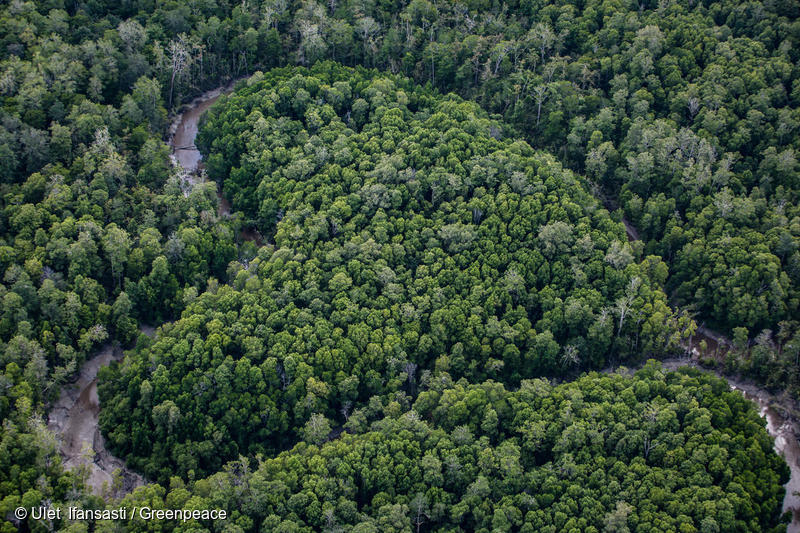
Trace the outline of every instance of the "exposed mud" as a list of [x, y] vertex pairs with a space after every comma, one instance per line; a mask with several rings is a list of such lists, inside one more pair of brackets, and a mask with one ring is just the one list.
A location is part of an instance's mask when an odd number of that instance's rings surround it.
[[760, 415], [766, 419], [768, 433], [775, 438], [774, 448], [776, 452], [784, 457], [791, 471], [790, 478], [785, 486], [786, 492], [783, 503], [783, 511], [792, 513], [792, 520], [787, 529], [787, 533], [795, 533], [800, 532], [800, 498], [797, 494], [800, 489], [800, 444], [798, 444], [798, 424], [790, 417], [783, 417], [776, 408], [771, 396], [764, 391], [749, 384], [741, 384], [729, 381], [731, 388], [741, 391], [745, 397], [757, 403]]
[[[199, 123], [204, 112], [210, 108], [218, 99], [222, 95], [229, 93], [233, 90], [234, 82], [203, 94], [185, 106], [183, 111], [176, 116], [170, 128], [169, 144], [172, 148], [172, 163], [182, 170], [181, 178], [184, 185], [184, 193], [187, 197], [194, 186], [207, 181], [202, 163], [202, 155], [195, 145]], [[258, 247], [264, 243], [264, 238], [256, 228], [244, 228], [240, 231], [239, 238], [244, 241], [253, 241]], [[218, 206], [217, 213], [219, 217], [224, 218], [231, 216], [231, 206], [218, 184], [217, 188]]]
[[189, 173], [199, 177], [200, 163], [202, 156], [194, 144], [198, 131], [199, 121], [204, 112], [222, 95], [231, 92], [233, 88], [233, 82], [231, 84], [208, 91], [184, 106], [184, 110], [176, 116], [170, 127], [169, 145], [173, 148], [173, 160]]
[[[97, 390], [97, 375], [99, 368], [123, 357], [122, 350], [108, 343], [93, 357], [82, 366], [76, 381], [63, 387], [59, 399], [52, 407], [49, 413], [48, 428], [57, 436], [59, 443], [59, 450], [64, 459], [65, 467], [73, 470], [83, 468], [87, 470], [87, 484], [96, 495], [120, 496], [145, 483], [143, 477], [128, 469], [122, 460], [114, 456], [105, 448], [104, 439], [99, 428], [99, 414], [100, 408]], [[118, 479], [115, 485], [115, 473]]]
[[[173, 165], [181, 171], [180, 176], [184, 196], [188, 197], [194, 186], [206, 182], [205, 175], [201, 164], [202, 156], [195, 144], [200, 119], [203, 114], [221, 95], [230, 90], [229, 88], [218, 88], [200, 96], [185, 106], [185, 110], [177, 115], [170, 128], [169, 144], [172, 148], [171, 158]], [[223, 205], [219, 202], [218, 215], [225, 216], [230, 213], [229, 209], [225, 212]], [[218, 186], [217, 191], [218, 198], [222, 196]]]
[[[732, 341], [723, 335], [704, 326], [698, 326], [697, 330], [692, 339], [691, 354], [696, 357], [700, 356], [709, 357], [719, 360], [725, 355], [732, 346]], [[701, 343], [705, 342], [705, 348], [703, 351]]]

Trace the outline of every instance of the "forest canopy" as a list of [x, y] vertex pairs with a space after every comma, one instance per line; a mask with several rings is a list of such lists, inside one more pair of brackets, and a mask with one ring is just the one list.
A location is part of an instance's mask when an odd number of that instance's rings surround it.
[[[74, 504], [88, 508], [117, 504], [119, 485], [93, 496], [86, 488], [86, 470], [66, 470], [47, 420], [57, 397], [98, 350], [126, 348], [126, 360], [100, 372], [101, 422], [109, 447], [152, 482], [124, 500], [156, 507], [223, 505], [239, 511], [229, 523], [187, 525], [198, 530], [337, 531], [564, 530], [777, 531], [785, 471], [752, 407], [706, 375], [664, 375], [652, 367], [635, 378], [593, 375], [558, 386], [585, 371], [691, 350], [697, 324], [717, 329], [715, 348], [693, 343], [720, 371], [743, 374], [797, 399], [800, 388], [800, 164], [800, 5], [773, 0], [470, 0], [459, 2], [390, 0], [12, 1], [0, 4], [0, 525], [0, 530], [114, 530], [120, 524], [19, 522], [11, 514], [17, 506]], [[185, 174], [170, 161], [169, 123], [194, 96], [246, 78], [208, 114], [198, 138], [210, 180]], [[140, 326], [160, 326], [154, 340], [139, 333]], [[266, 246], [243, 238], [259, 231]]]
[[[260, 458], [256, 463], [240, 458], [209, 478], [196, 481], [191, 490], [174, 477], [168, 490], [155, 485], [124, 498], [124, 505], [188, 505], [234, 509], [230, 522], [242, 531], [354, 531], [363, 533], [427, 531], [526, 532], [587, 532], [633, 531], [650, 532], [718, 531], [785, 532], [775, 518], [781, 504], [788, 467], [774, 452], [754, 405], [720, 379], [695, 371], [665, 372], [654, 362], [633, 376], [590, 374], [572, 383], [555, 386], [543, 379], [525, 380], [513, 393], [494, 380], [475, 385], [434, 383], [411, 404], [372, 402], [369, 408], [378, 419], [358, 434], [346, 433], [327, 443], [304, 442], [273, 458]], [[156, 531], [153, 523], [134, 522], [135, 530]]]
[[636, 263], [620, 226], [585, 190], [580, 179], [522, 141], [503, 137], [502, 127], [473, 104], [452, 96], [443, 97], [392, 76], [323, 62], [312, 69], [284, 69], [256, 75], [210, 110], [196, 142], [207, 155], [209, 177], [229, 176], [222, 185], [236, 209], [241, 209], [270, 240], [252, 261], [234, 263], [227, 269], [232, 285], [215, 287], [194, 299], [177, 322], [164, 328], [153, 344], [137, 351], [106, 375], [101, 389], [102, 422], [112, 446], [154, 479], [210, 473], [238, 455], [272, 452], [295, 442], [308, 422], [319, 415], [339, 426], [371, 397], [402, 392], [410, 395], [440, 375], [477, 381], [490, 378], [514, 385], [522, 379], [670, 353], [680, 340], [682, 322], [674, 316], [660, 287], [666, 269], [655, 257]]

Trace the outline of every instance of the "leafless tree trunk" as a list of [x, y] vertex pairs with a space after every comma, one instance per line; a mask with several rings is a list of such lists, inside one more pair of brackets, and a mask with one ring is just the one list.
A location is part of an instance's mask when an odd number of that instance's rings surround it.
[[644, 439], [643, 448], [644, 456], [646, 460], [649, 456], [649, 454], [656, 445], [657, 447], [658, 441], [656, 440], [652, 440], [650, 436], [646, 436]]
[[533, 90], [534, 97], [537, 103], [537, 120], [536, 124], [538, 129], [540, 122], [541, 111], [543, 103], [547, 100], [548, 94], [548, 86], [544, 85], [538, 85]]
[[168, 48], [171, 64], [172, 73], [170, 83], [170, 89], [169, 106], [171, 110], [173, 106], [174, 85], [176, 80], [185, 70], [191, 61], [191, 57], [189, 47], [184, 40], [182, 36], [179, 36], [178, 41], [170, 41]]

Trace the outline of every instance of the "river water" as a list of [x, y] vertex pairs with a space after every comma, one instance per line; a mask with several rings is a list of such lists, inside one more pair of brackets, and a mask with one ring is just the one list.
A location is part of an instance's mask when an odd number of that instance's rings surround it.
[[[99, 416], [100, 408], [97, 390], [97, 374], [99, 369], [123, 357], [122, 351], [108, 343], [101, 348], [99, 352], [81, 367], [77, 381], [62, 388], [59, 398], [51, 408], [48, 417], [48, 429], [58, 437], [60, 453], [64, 459], [64, 466], [68, 469], [86, 468], [87, 472], [87, 484], [94, 494], [116, 497], [129, 492], [144, 483], [142, 476], [128, 469], [122, 460], [112, 455], [105, 447], [104, 439], [99, 428]], [[118, 486], [114, 483], [115, 472], [118, 476]]]
[[[228, 85], [205, 93], [186, 106], [184, 111], [177, 115], [170, 128], [170, 137], [168, 142], [172, 149], [172, 162], [182, 170], [181, 178], [187, 186], [184, 191], [187, 196], [194, 185], [206, 182], [205, 172], [201, 163], [202, 155], [195, 145], [199, 123], [203, 114], [217, 101], [219, 97], [233, 91], [233, 83]], [[244, 227], [240, 231], [240, 240], [253, 242], [260, 247], [265, 241], [257, 229]], [[218, 204], [218, 217], [229, 217], [231, 213], [231, 206], [218, 184], [217, 188]]]
[[[122, 493], [127, 492], [144, 483], [144, 479], [138, 474], [126, 468], [124, 462], [110, 454], [105, 448], [98, 424], [99, 404], [97, 393], [97, 373], [99, 368], [122, 358], [122, 352], [108, 344], [82, 367], [76, 383], [65, 387], [50, 412], [48, 427], [60, 437], [60, 450], [65, 459], [65, 465], [71, 469], [85, 464], [89, 469], [88, 484], [97, 495], [112, 487], [115, 470], [119, 469]], [[775, 451], [786, 459], [791, 472], [783, 504], [783, 510], [792, 512], [793, 519], [787, 529], [787, 533], [800, 533], [800, 498], [794, 493], [800, 490], [800, 447], [797, 436], [800, 432], [800, 427], [792, 418], [782, 416], [774, 406], [781, 405], [774, 396], [755, 386], [720, 375], [727, 380], [732, 389], [740, 391], [744, 396], [757, 404], [761, 416], [765, 418], [767, 431], [775, 440]], [[178, 116], [171, 126], [169, 143], [173, 150], [173, 162], [184, 170], [182, 177], [190, 187], [205, 180], [201, 164], [202, 157], [194, 144], [201, 116], [219, 97], [232, 89], [232, 84], [206, 93], [196, 99]], [[687, 351], [698, 356], [697, 343], [704, 339], [708, 346], [707, 352], [717, 352], [717, 348], [724, 343], [724, 338], [701, 328]], [[683, 366], [697, 366], [688, 358], [662, 360], [663, 367], [668, 370], [675, 370]], [[220, 216], [230, 216], [230, 205], [218, 189]], [[261, 235], [254, 229], [242, 237], [261, 245]], [[633, 226], [624, 221], [629, 240], [638, 240], [638, 235]], [[153, 329], [143, 327], [143, 333], [153, 336]]]
[[[74, 383], [64, 386], [57, 401], [51, 406], [48, 416], [48, 427], [58, 438], [60, 451], [67, 469], [86, 469], [88, 487], [97, 495], [118, 497], [145, 483], [144, 477], [126, 467], [125, 462], [114, 456], [106, 449], [104, 439], [99, 428], [99, 417], [100, 407], [97, 390], [97, 375], [100, 368], [123, 358], [122, 350], [108, 342], [94, 356], [83, 364]], [[200, 164], [202, 156], [194, 145], [200, 117], [221, 95], [230, 90], [229, 86], [205, 94], [193, 101], [173, 123], [169, 142], [173, 149], [173, 161], [183, 169], [182, 179], [187, 183], [189, 191], [196, 184], [205, 181]], [[219, 216], [230, 215], [230, 205], [219, 192]], [[156, 334], [153, 327], [142, 326], [141, 331], [151, 337]]]
[[195, 140], [197, 135], [200, 118], [208, 108], [212, 106], [222, 94], [226, 94], [232, 90], [232, 84], [205, 93], [186, 106], [184, 111], [177, 115], [171, 126], [169, 143], [173, 150], [173, 156], [178, 164], [190, 174], [197, 174], [202, 156], [195, 146]]

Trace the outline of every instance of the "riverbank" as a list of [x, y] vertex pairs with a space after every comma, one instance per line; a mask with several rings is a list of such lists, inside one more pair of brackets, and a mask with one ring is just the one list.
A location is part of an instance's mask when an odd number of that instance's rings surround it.
[[[124, 355], [119, 347], [108, 342], [91, 358], [82, 365], [75, 381], [63, 387], [57, 401], [50, 407], [48, 415], [48, 428], [57, 438], [64, 467], [70, 470], [85, 470], [86, 484], [93, 493], [99, 496], [119, 497], [145, 484], [146, 480], [139, 474], [127, 468], [123, 460], [112, 455], [105, 447], [105, 441], [99, 428], [100, 405], [97, 390], [98, 372], [101, 367], [123, 359]], [[172, 163], [182, 170], [181, 178], [187, 186], [186, 196], [195, 185], [205, 181], [200, 162], [202, 156], [194, 145], [201, 116], [221, 95], [232, 91], [235, 82], [205, 93], [187, 104], [172, 123], [169, 130], [169, 145], [173, 148]], [[218, 189], [220, 217], [230, 216], [230, 206]], [[156, 329], [143, 325], [141, 331], [152, 338]]]
[[100, 406], [97, 391], [97, 375], [100, 368], [124, 357], [121, 349], [108, 342], [90, 359], [83, 364], [75, 382], [64, 386], [57, 401], [51, 407], [48, 417], [48, 429], [56, 435], [59, 443], [59, 451], [64, 459], [64, 466], [69, 470], [86, 469], [86, 483], [95, 495], [118, 497], [133, 490], [146, 482], [142, 476], [126, 467], [124, 461], [114, 456], [106, 449], [104, 439], [99, 428], [99, 418]]
[[[184, 185], [184, 193], [187, 197], [195, 185], [201, 184], [207, 181], [202, 163], [202, 155], [196, 147], [195, 142], [202, 116], [221, 96], [230, 93], [238, 79], [226, 85], [207, 92], [199, 96], [189, 103], [183, 106], [182, 111], [175, 116], [169, 130], [168, 144], [172, 149], [171, 159], [174, 166], [181, 171], [181, 179]], [[222, 218], [231, 217], [231, 204], [225, 197], [221, 188], [221, 184], [217, 184], [216, 191], [218, 199], [218, 216]], [[254, 228], [242, 228], [239, 234], [241, 241], [252, 241], [258, 246], [263, 245], [264, 239], [260, 232]]]

